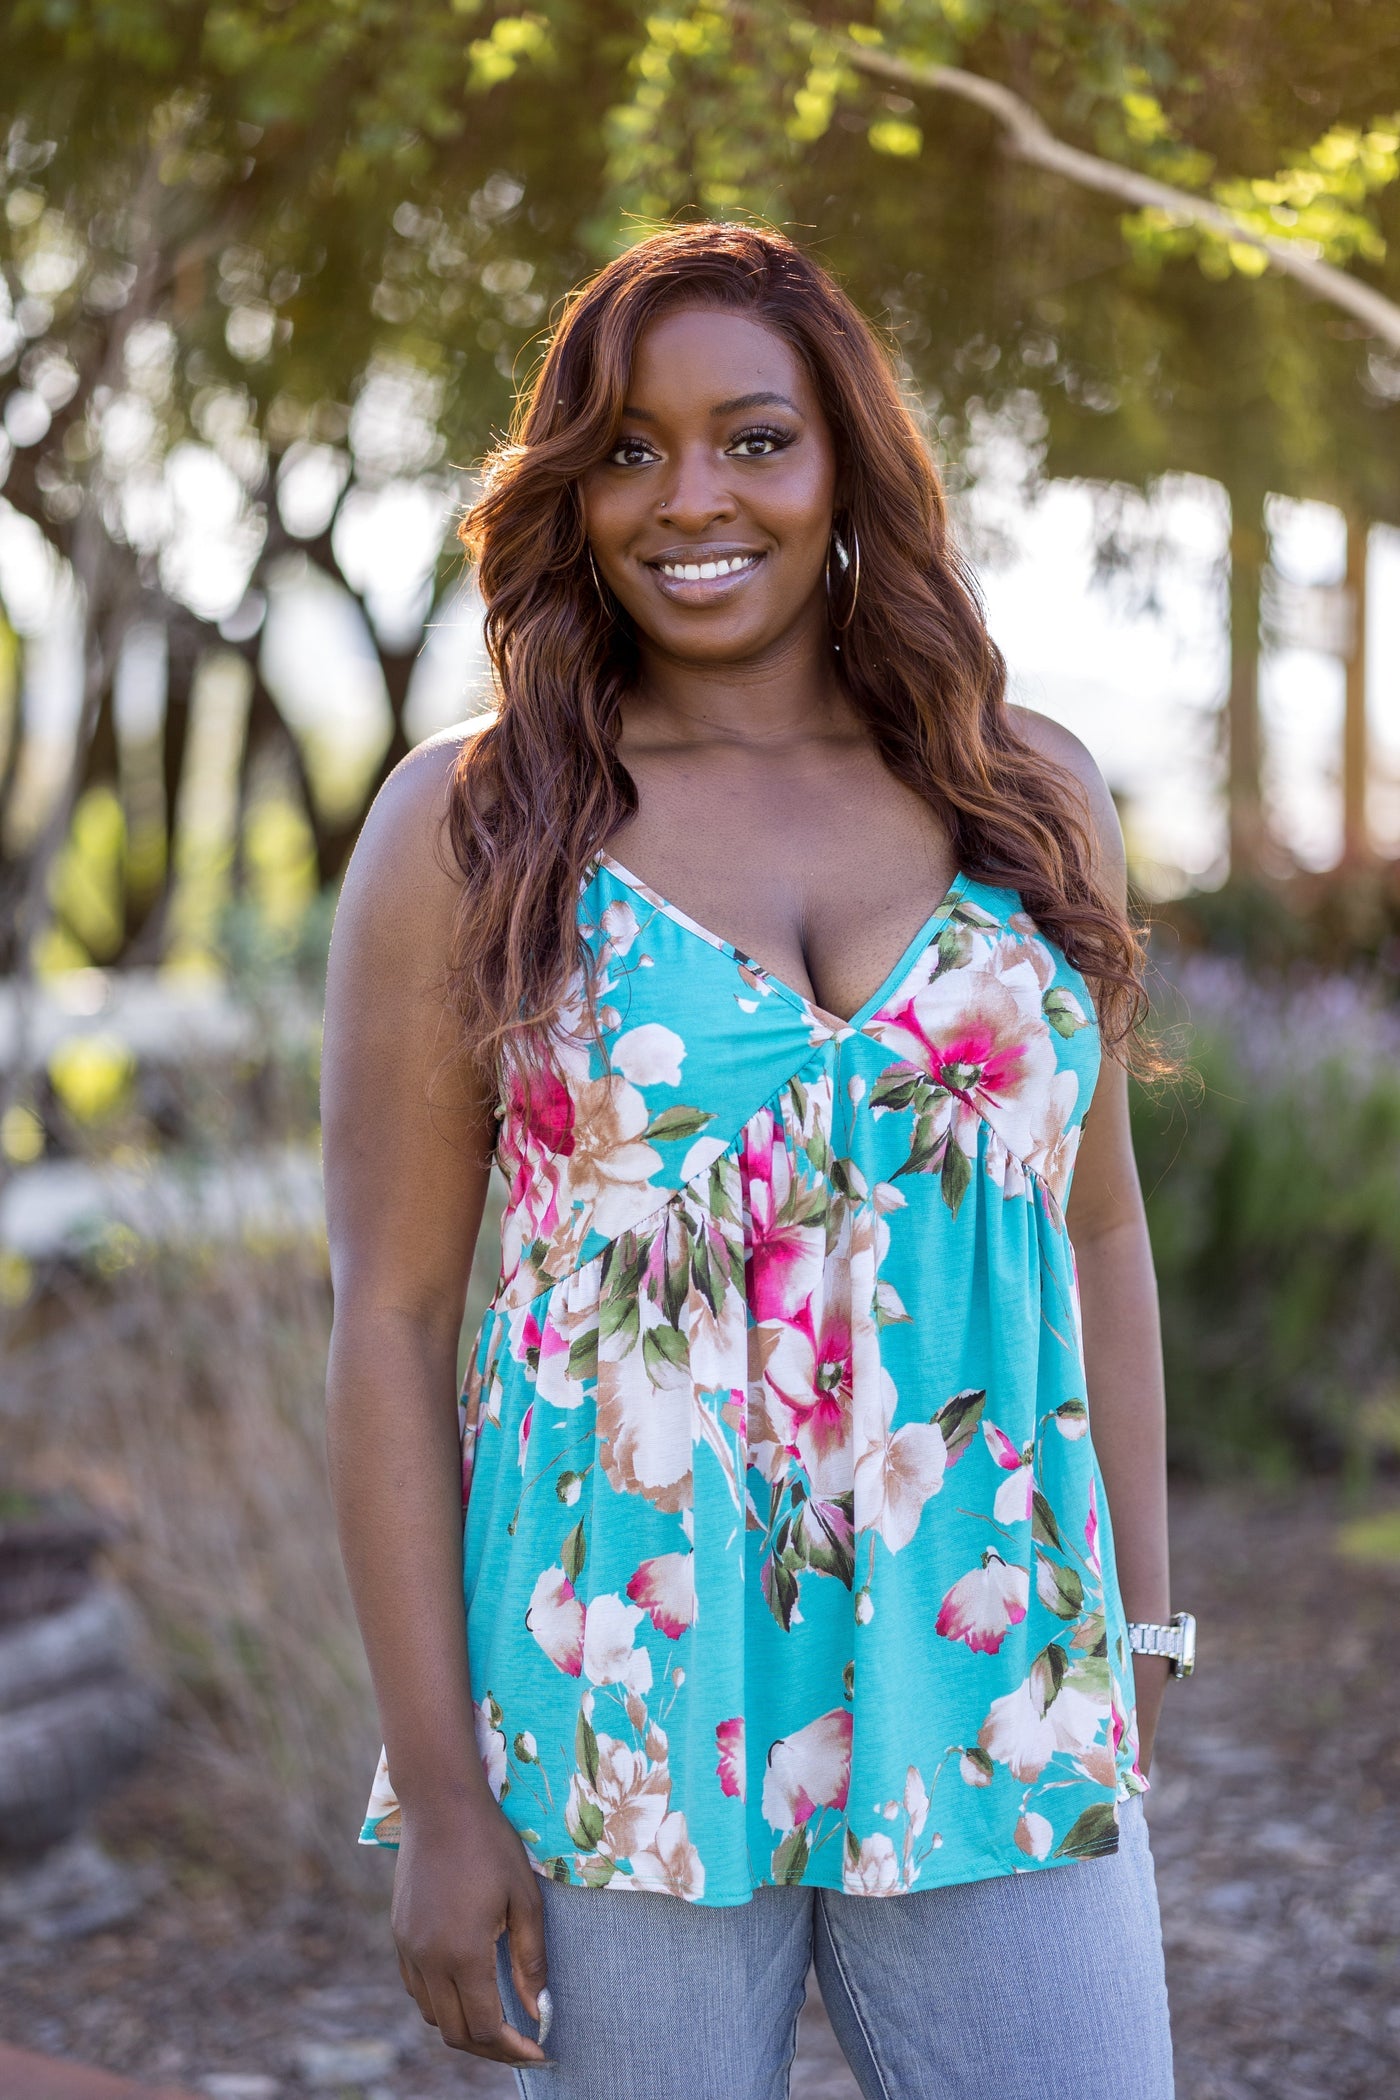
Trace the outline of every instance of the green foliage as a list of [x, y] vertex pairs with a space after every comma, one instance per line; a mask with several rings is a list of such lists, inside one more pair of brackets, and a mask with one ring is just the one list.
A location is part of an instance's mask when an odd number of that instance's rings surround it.
[[1233, 963], [1212, 958], [1181, 970], [1182, 999], [1191, 1016], [1190, 1058], [1201, 1087], [1135, 1093], [1133, 1119], [1160, 1287], [1167, 1369], [1169, 1458], [1175, 1467], [1207, 1477], [1241, 1471], [1276, 1477], [1336, 1466], [1359, 1478], [1400, 1457], [1400, 1337], [1393, 1315], [1400, 1283], [1400, 1019], [1362, 978], [1310, 975], [1252, 979]]

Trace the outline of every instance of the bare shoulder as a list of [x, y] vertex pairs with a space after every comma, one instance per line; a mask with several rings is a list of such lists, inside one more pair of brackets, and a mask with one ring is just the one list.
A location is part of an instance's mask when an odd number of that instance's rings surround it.
[[1018, 734], [1040, 755], [1067, 771], [1082, 790], [1092, 833], [1103, 872], [1117, 890], [1126, 890], [1126, 854], [1120, 820], [1113, 797], [1101, 770], [1085, 744], [1063, 725], [1024, 706], [1010, 705], [1007, 711]]
[[436, 917], [454, 907], [460, 880], [451, 847], [448, 823], [451, 784], [462, 753], [484, 727], [483, 718], [475, 717], [431, 735], [402, 758], [379, 787], [364, 822], [346, 871], [341, 904], [362, 907], [372, 901], [394, 909], [406, 931], [410, 923]]

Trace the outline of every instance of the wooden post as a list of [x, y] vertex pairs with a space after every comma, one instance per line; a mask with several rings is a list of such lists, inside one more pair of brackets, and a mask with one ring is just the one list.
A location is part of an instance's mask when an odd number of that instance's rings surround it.
[[1367, 639], [1366, 630], [1368, 522], [1363, 513], [1349, 507], [1346, 512], [1346, 587], [1349, 612], [1345, 666], [1345, 695], [1342, 764], [1343, 814], [1343, 862], [1350, 865], [1365, 862], [1371, 855], [1366, 803], [1369, 772], [1369, 744], [1367, 710]]

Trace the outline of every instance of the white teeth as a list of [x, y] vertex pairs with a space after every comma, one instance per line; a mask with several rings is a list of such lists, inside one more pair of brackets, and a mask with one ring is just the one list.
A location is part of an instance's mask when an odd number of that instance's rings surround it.
[[710, 580], [747, 570], [755, 564], [758, 558], [755, 554], [735, 557], [727, 557], [700, 563], [663, 562], [659, 564], [664, 574], [680, 580]]

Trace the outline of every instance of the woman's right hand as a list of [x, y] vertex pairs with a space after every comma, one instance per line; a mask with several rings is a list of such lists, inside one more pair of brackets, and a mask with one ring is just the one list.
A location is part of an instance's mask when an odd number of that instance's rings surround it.
[[503, 2064], [542, 2064], [551, 2061], [537, 2042], [519, 2033], [505, 2018], [497, 1981], [496, 1948], [501, 1932], [508, 1932], [511, 1970], [517, 1994], [530, 2017], [539, 2020], [539, 1995], [547, 1980], [543, 1911], [539, 1882], [518, 1834], [490, 1795], [403, 1808], [390, 1921], [403, 1982], [427, 2023], [438, 2028], [445, 2045]]

